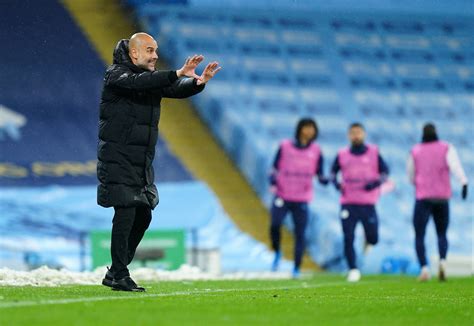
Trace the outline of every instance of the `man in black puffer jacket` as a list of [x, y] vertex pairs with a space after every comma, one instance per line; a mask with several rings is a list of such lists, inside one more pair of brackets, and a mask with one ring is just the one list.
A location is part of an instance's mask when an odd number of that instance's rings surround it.
[[185, 98], [201, 92], [206, 84], [220, 69], [216, 61], [207, 65], [201, 76], [196, 75], [195, 68], [204, 60], [203, 56], [194, 55], [186, 60], [182, 68], [176, 71], [155, 71], [155, 65], [158, 58], [156, 41], [149, 35], [144, 33], [136, 33], [128, 40], [119, 41], [114, 51], [114, 60], [105, 73], [100, 109], [97, 174], [99, 181], [97, 197], [98, 204], [104, 207], [114, 207], [115, 213], [113, 220], [111, 247], [112, 265], [102, 283], [115, 289], [129, 291], [145, 291], [131, 279], [127, 266], [133, 259], [135, 251], [151, 221], [151, 210], [155, 208], [159, 201], [158, 193], [154, 181], [153, 162], [158, 135], [158, 125], [160, 117], [160, 102], [163, 97], [176, 98]]

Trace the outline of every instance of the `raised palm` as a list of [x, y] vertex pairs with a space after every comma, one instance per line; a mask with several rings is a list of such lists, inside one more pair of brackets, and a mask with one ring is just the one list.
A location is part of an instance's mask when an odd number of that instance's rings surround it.
[[195, 72], [196, 67], [204, 60], [204, 56], [200, 55], [195, 55], [187, 58], [182, 68], [177, 71], [178, 78], [179, 77], [184, 76], [198, 79], [200, 78]]
[[214, 62], [209, 63], [204, 70], [197, 82], [198, 85], [207, 83], [210, 79], [212, 79], [219, 70], [221, 70], [222, 67], [220, 67], [218, 62], [214, 61]]
[[214, 77], [217, 72], [222, 68], [218, 66], [220, 65], [215, 61], [208, 64], [200, 76], [195, 73], [195, 70], [200, 63], [204, 60], [204, 56], [200, 55], [196, 55], [187, 58], [182, 68], [176, 71], [179, 78], [180, 77], [184, 76], [197, 79], [197, 84], [199, 85], [204, 84]]

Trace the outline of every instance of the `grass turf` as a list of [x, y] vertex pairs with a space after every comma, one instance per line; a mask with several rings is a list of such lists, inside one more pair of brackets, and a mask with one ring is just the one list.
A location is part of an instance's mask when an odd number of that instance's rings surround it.
[[199, 281], [147, 283], [147, 293], [132, 293], [112, 291], [102, 286], [20, 287], [0, 287], [0, 325], [216, 325], [228, 324], [239, 325], [381, 325], [470, 325], [474, 325], [473, 302], [474, 278], [451, 278], [445, 284], [434, 280], [427, 283], [418, 283], [415, 278], [395, 276], [366, 276], [358, 284], [348, 284], [341, 276], [335, 275], [318, 274], [311, 278], [300, 280], [230, 281]]

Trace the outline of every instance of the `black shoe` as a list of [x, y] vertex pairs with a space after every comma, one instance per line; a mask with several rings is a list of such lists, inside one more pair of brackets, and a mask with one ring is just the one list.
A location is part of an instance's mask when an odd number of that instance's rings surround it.
[[108, 267], [107, 266], [107, 271], [102, 281], [102, 285], [109, 287], [113, 287], [112, 286], [114, 279], [113, 273], [112, 273]]
[[113, 290], [124, 291], [141, 292], [145, 292], [145, 288], [141, 287], [140, 287], [134, 282], [130, 276], [127, 276], [123, 278], [118, 280], [114, 279], [112, 283], [112, 288]]

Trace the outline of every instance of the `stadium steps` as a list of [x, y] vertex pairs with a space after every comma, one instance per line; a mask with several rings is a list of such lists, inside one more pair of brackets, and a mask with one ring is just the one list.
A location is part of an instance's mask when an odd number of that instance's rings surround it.
[[[170, 149], [184, 164], [195, 177], [204, 181], [209, 185], [219, 198], [224, 208], [239, 228], [261, 242], [270, 245], [268, 233], [269, 218], [267, 210], [251, 187], [214, 139], [206, 126], [199, 118], [189, 101], [164, 100], [160, 128], [161, 134], [169, 145]], [[136, 31], [137, 27], [116, 0], [85, 0], [81, 1], [69, 0], [63, 0], [62, 2], [73, 18], [81, 28], [101, 57], [107, 64], [111, 63], [113, 49], [118, 39], [127, 38]], [[286, 258], [293, 259], [293, 246], [292, 235], [283, 229], [282, 249]], [[305, 254], [302, 269], [319, 269]], [[160, 61], [159, 66], [165, 67], [164, 63]]]

